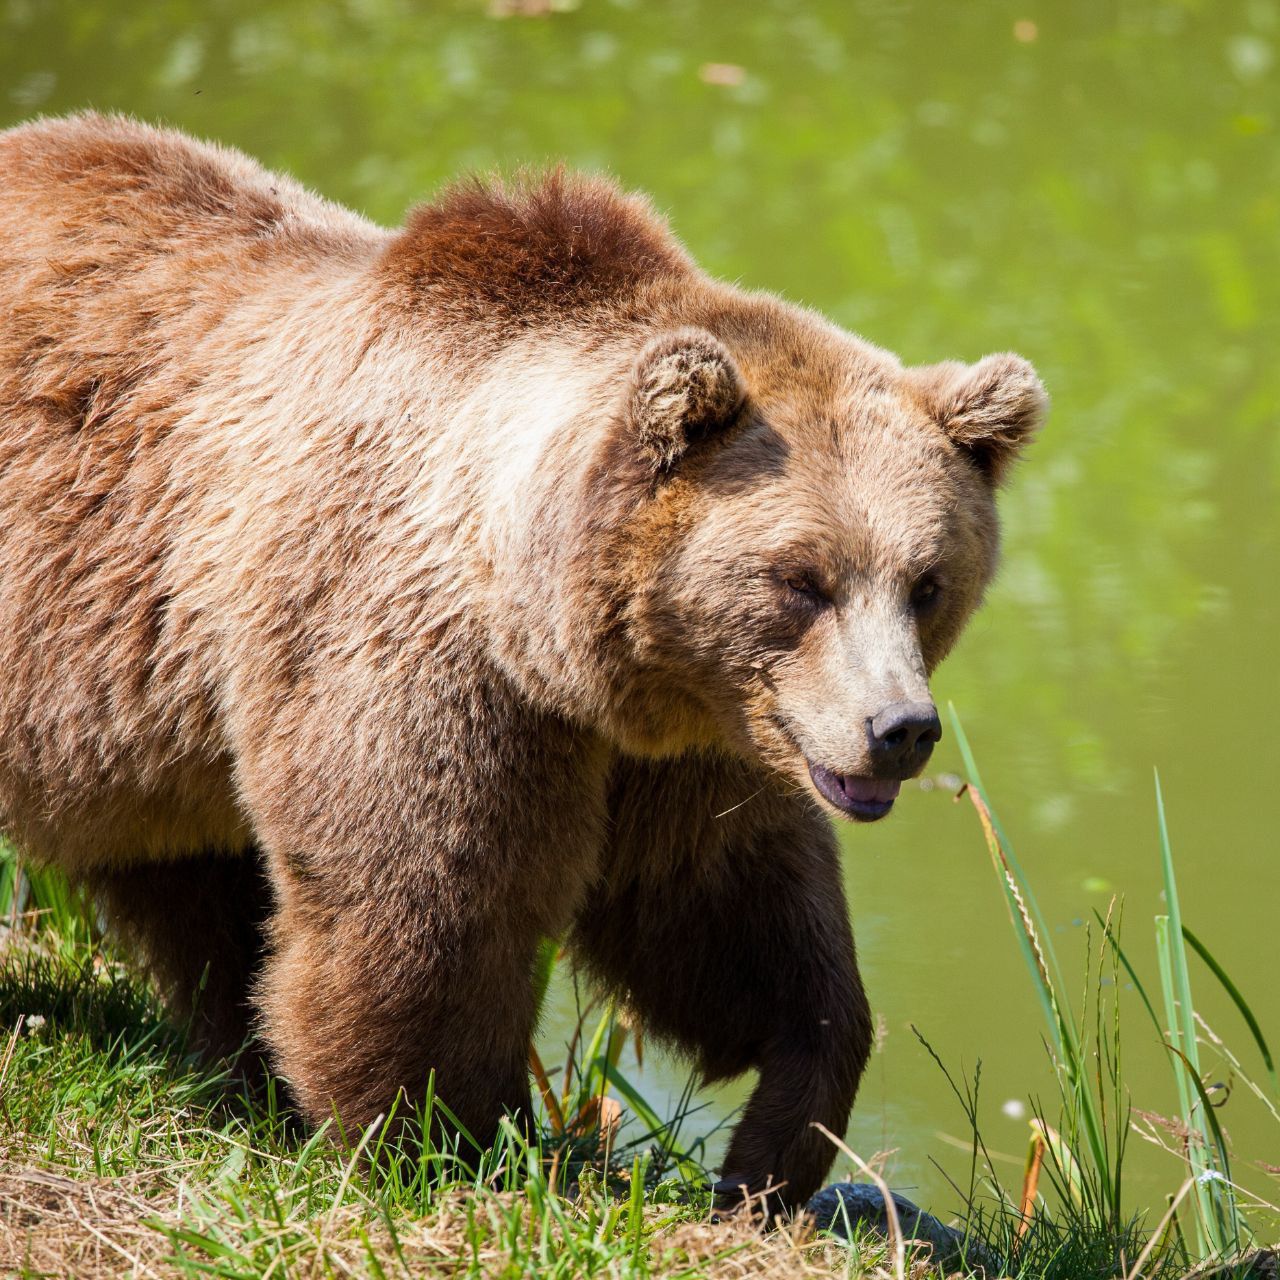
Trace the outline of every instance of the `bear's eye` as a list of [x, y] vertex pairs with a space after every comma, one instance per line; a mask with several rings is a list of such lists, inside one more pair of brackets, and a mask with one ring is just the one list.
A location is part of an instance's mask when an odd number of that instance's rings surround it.
[[937, 605], [941, 596], [941, 587], [937, 579], [927, 574], [917, 582], [911, 593], [911, 606], [914, 612], [918, 615], [926, 614], [934, 609]]
[[784, 586], [793, 597], [804, 603], [817, 606], [829, 603], [829, 598], [809, 573], [792, 571], [782, 575], [781, 579]]

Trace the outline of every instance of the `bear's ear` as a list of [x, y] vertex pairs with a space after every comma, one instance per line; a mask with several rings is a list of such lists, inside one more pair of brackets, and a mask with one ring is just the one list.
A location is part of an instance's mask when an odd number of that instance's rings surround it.
[[634, 441], [643, 458], [658, 472], [670, 471], [690, 446], [729, 426], [736, 418], [745, 398], [745, 389], [739, 369], [723, 344], [708, 332], [698, 329], [682, 329], [660, 336], [644, 347], [633, 368], [626, 408]]
[[987, 356], [973, 365], [950, 362], [910, 370], [927, 409], [953, 442], [969, 454], [979, 470], [994, 484], [999, 484], [1023, 447], [1035, 435], [1047, 412], [1049, 398], [1031, 363], [1016, 355], [1005, 353]]

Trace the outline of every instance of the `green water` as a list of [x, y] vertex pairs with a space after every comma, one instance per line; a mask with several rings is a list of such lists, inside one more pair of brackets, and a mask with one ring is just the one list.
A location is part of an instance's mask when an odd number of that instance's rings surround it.
[[[1055, 399], [1051, 423], [1006, 497], [1007, 559], [989, 605], [934, 683], [939, 702], [956, 702], [1070, 971], [1084, 954], [1083, 922], [1116, 891], [1125, 893], [1127, 933], [1138, 964], [1154, 979], [1150, 917], [1160, 910], [1151, 767], [1162, 770], [1188, 922], [1213, 948], [1280, 1041], [1279, 683], [1273, 663], [1280, 632], [1280, 90], [1280, 6], [1274, 3], [783, 3], [614, 3], [592, 0], [545, 18], [491, 17], [480, 3], [432, 5], [401, 0], [151, 0], [147, 4], [0, 0], [0, 124], [83, 106], [124, 110], [236, 145], [386, 223], [459, 170], [553, 160], [610, 171], [652, 193], [701, 262], [715, 273], [806, 302], [916, 362], [1015, 348], [1036, 361]], [[906, 795], [887, 824], [847, 832], [847, 875], [865, 975], [884, 1030], [849, 1136], [861, 1154], [890, 1149], [892, 1179], [941, 1209], [956, 1202], [931, 1158], [962, 1178], [967, 1160], [940, 1135], [965, 1136], [960, 1107], [908, 1028], [916, 1024], [954, 1068], [983, 1064], [983, 1127], [991, 1150], [1022, 1158], [1027, 1129], [1003, 1104], [1052, 1090], [1038, 1015], [972, 813], [942, 786]], [[1128, 1064], [1138, 1106], [1170, 1112], [1174, 1094], [1137, 1001], [1125, 996]], [[1221, 1114], [1243, 1155], [1280, 1164], [1276, 1130], [1237, 1096]], [[1173, 1159], [1136, 1143], [1138, 1193], [1152, 1203], [1182, 1180]], [[649, 1059], [640, 1081], [657, 1098], [679, 1087], [679, 1068]], [[1206, 999], [1209, 1016], [1243, 1051], [1247, 1046], [1223, 1000]], [[709, 1126], [743, 1096], [728, 1089], [694, 1122]], [[938, 773], [960, 772], [950, 737], [936, 755]], [[563, 1004], [544, 1035], [553, 1048], [569, 1011]]]

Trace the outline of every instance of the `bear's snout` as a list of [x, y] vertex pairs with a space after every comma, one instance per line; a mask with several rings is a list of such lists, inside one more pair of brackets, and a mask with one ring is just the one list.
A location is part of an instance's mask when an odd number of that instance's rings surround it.
[[910, 777], [927, 762], [935, 745], [942, 736], [941, 724], [935, 707], [931, 702], [902, 701], [889, 704], [874, 717], [867, 720], [868, 746], [878, 774], [885, 773], [903, 777]]

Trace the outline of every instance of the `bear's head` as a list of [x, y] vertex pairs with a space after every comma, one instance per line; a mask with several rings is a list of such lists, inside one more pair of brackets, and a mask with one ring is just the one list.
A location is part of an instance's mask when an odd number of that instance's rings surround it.
[[486, 429], [476, 433], [484, 473], [486, 631], [498, 661], [539, 704], [583, 726], [627, 754], [671, 757], [692, 750], [729, 751], [764, 766], [846, 816], [871, 820], [889, 811], [900, 782], [922, 770], [941, 731], [927, 681], [981, 600], [997, 557], [996, 491], [1045, 414], [1046, 395], [1030, 364], [1013, 354], [916, 368], [799, 308], [715, 282], [700, 272], [647, 203], [603, 181], [558, 173], [513, 185], [467, 184], [415, 214], [387, 262], [408, 315], [428, 315], [452, 355], [494, 362], [479, 386]]
[[994, 573], [998, 543], [995, 493], [1044, 416], [1047, 397], [1031, 365], [1014, 354], [915, 368], [802, 312], [763, 298], [640, 338], [615, 405], [594, 483], [617, 536], [607, 552], [599, 632], [619, 659], [604, 718], [623, 749], [663, 755], [699, 747], [725, 749], [763, 764], [845, 816], [871, 821], [889, 812], [901, 782], [921, 772], [941, 732], [927, 679], [957, 639]]

